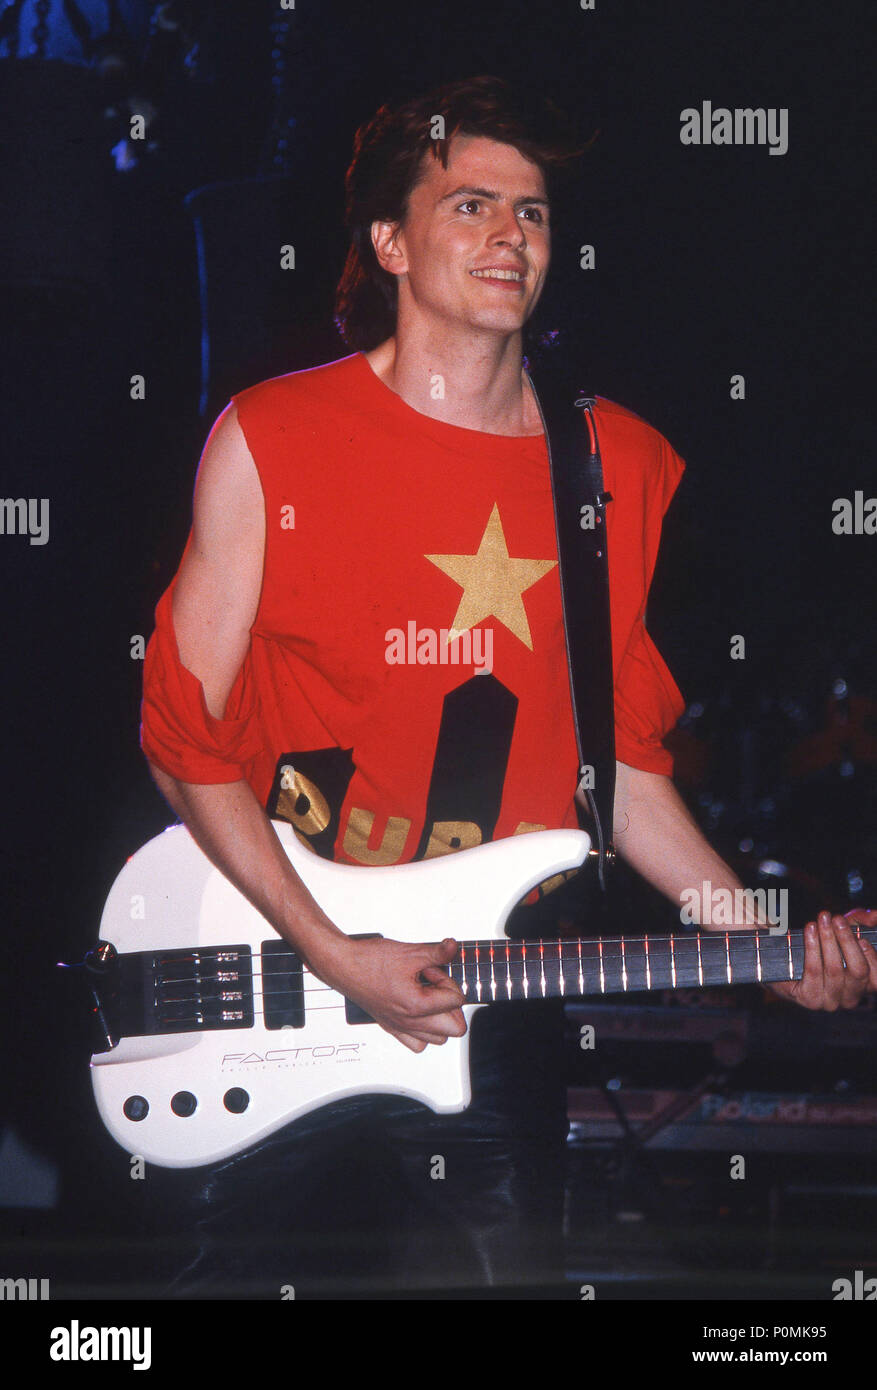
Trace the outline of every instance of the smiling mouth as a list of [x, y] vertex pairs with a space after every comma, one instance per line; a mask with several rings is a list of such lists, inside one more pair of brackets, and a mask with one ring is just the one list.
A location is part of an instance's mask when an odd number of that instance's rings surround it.
[[477, 278], [508, 281], [520, 283], [524, 280], [524, 273], [516, 270], [497, 268], [494, 267], [481, 270], [474, 270], [469, 273]]

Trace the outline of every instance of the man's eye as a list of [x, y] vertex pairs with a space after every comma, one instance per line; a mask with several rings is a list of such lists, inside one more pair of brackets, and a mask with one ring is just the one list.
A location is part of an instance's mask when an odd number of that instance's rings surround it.
[[476, 208], [480, 205], [478, 200], [471, 199], [459, 205], [458, 210], [474, 207]]
[[544, 215], [542, 209], [535, 206], [522, 208], [522, 213], [528, 214], [533, 219], [540, 223], [544, 221]]

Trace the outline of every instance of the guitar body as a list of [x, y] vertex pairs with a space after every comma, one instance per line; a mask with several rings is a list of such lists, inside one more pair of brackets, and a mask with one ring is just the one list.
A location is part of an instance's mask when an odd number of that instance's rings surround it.
[[[334, 1100], [380, 1092], [409, 1097], [440, 1113], [460, 1111], [470, 1102], [469, 1035], [415, 1055], [303, 968], [292, 950], [203, 854], [185, 827], [174, 825], [132, 856], [114, 883], [103, 912], [99, 934], [126, 966], [126, 1011], [142, 1021], [124, 1029], [116, 1044], [92, 1056], [91, 1073], [98, 1110], [111, 1135], [127, 1150], [159, 1166], [187, 1167], [216, 1162], [244, 1150], [298, 1117]], [[586, 833], [569, 829], [534, 832], [411, 865], [367, 869], [330, 863], [303, 846], [288, 823], [273, 823], [292, 864], [330, 919], [350, 935], [377, 934], [413, 944], [447, 937], [504, 942], [504, 925], [512, 908], [535, 884], [582, 863], [591, 844]], [[197, 1024], [185, 1027], [186, 1010], [197, 1013]], [[480, 1003], [463, 1006], [468, 1023]]]

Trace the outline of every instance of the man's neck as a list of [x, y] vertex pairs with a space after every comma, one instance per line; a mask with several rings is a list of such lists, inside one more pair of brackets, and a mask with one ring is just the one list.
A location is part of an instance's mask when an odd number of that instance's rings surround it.
[[500, 340], [493, 336], [483, 338], [468, 336], [461, 341], [420, 340], [416, 334], [396, 335], [364, 355], [380, 380], [416, 411], [449, 424], [478, 431], [509, 436], [542, 435], [542, 423], [536, 402], [523, 374], [519, 334]]

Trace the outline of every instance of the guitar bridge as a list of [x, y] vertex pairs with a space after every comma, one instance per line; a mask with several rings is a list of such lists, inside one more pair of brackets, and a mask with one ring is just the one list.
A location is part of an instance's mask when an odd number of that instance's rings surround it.
[[115, 1047], [122, 1038], [253, 1027], [254, 1008], [251, 951], [248, 945], [227, 947], [113, 954], [99, 971], [92, 968], [91, 986], [101, 1033], [99, 1052]]

